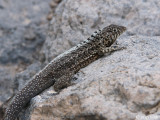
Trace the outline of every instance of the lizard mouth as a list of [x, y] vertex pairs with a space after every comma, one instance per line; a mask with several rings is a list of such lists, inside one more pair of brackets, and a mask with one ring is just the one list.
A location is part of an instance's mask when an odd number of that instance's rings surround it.
[[126, 27], [122, 26], [121, 27], [122, 31], [124, 32], [128, 29]]
[[117, 33], [119, 37], [123, 32], [124, 32], [128, 29], [127, 28], [123, 26], [119, 26], [117, 27], [118, 31]]

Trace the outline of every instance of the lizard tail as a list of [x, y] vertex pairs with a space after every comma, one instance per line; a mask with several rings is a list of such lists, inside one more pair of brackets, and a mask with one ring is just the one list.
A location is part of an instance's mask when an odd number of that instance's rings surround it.
[[32, 98], [54, 84], [54, 82], [53, 78], [45, 77], [41, 78], [40, 76], [42, 75], [39, 74], [37, 75], [31, 80], [33, 81], [28, 82], [28, 83], [22, 90], [17, 93], [11, 102], [6, 110], [4, 118], [4, 120], [15, 120], [17, 117], [19, 113], [31, 99]]

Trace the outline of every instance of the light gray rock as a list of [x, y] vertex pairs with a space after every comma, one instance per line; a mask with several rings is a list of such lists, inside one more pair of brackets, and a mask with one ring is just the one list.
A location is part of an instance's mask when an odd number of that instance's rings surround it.
[[51, 23], [49, 32], [49, 36], [45, 42], [45, 44], [43, 48], [43, 52], [45, 53], [46, 57], [49, 61], [56, 56], [73, 46], [82, 41], [92, 33], [99, 28], [102, 28], [108, 25], [113, 24], [117, 24], [126, 26], [128, 29], [126, 33], [128, 35], [137, 35], [154, 36], [158, 36], [160, 32], [160, 3], [156, 0], [121, 0], [117, 1], [105, 0], [96, 1], [98, 0], [83, 0], [79, 1], [67, 0], [63, 0], [58, 6], [55, 11], [55, 16], [53, 16]]
[[97, 120], [135, 120], [137, 117], [137, 120], [145, 120], [143, 118], [151, 118], [156, 117], [160, 119], [160, 111], [159, 107], [160, 99], [160, 46], [160, 37], [129, 36], [122, 36], [117, 40], [120, 44], [127, 47], [126, 49], [112, 53], [111, 55], [107, 55], [100, 59], [94, 62], [87, 67], [80, 70], [78, 76], [78, 83], [65, 89], [57, 95], [51, 94], [54, 93], [53, 89], [46, 90], [43, 94], [36, 96], [31, 102], [25, 113], [22, 114], [24, 120], [37, 120], [41, 119], [46, 120], [84, 120], [88, 119]]

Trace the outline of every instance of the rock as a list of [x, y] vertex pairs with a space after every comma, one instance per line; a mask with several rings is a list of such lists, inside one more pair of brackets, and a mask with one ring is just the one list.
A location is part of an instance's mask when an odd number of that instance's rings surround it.
[[56, 0], [52, 0], [50, 3], [50, 7], [53, 8], [55, 8], [57, 6], [57, 2], [54, 1]]
[[13, 84], [14, 86], [13, 80], [14, 74], [13, 76], [14, 72], [13, 74], [14, 68], [15, 67], [5, 67], [0, 65], [0, 101], [4, 102], [6, 100], [13, 94]]
[[130, 0], [113, 1], [107, 0], [103, 1], [91, 0], [84, 0], [78, 1], [68, 0], [64, 0], [57, 6], [53, 17], [51, 23], [49, 32], [49, 36], [45, 42], [45, 44], [43, 47], [43, 52], [45, 53], [46, 57], [49, 61], [55, 57], [56, 56], [87, 38], [92, 33], [99, 28], [102, 28], [108, 25], [113, 24], [117, 24], [126, 26], [128, 29], [126, 33], [128, 35], [137, 35], [154, 36], [158, 36], [160, 32], [160, 10], [159, 12], [160, 3], [155, 0], [150, 1], [144, 0]]
[[33, 0], [29, 0], [25, 1], [17, 0], [11, 1], [13, 0], [4, 1], [6, 0], [1, 0], [0, 3], [1, 7], [0, 8], [0, 44], [0, 64], [23, 64], [28, 65], [34, 62], [35, 61], [39, 60], [39, 52], [42, 46], [44, 41], [45, 41], [47, 28], [47, 22], [46, 17], [49, 10], [49, 2], [52, 0], [47, 0], [45, 1], [41, 0], [37, 1]]
[[84, 120], [88, 119], [97, 120], [134, 120], [139, 117], [148, 117], [150, 116], [159, 117], [160, 111], [159, 107], [160, 101], [160, 80], [159, 82], [160, 74], [160, 46], [160, 37], [130, 36], [123, 35], [117, 40], [120, 44], [127, 47], [126, 49], [119, 51], [115, 52], [108, 56], [107, 55], [100, 59], [94, 62], [85, 68], [81, 69], [78, 76], [78, 83], [65, 89], [57, 95], [53, 94], [48, 94], [53, 92], [52, 88], [39, 95], [32, 99], [30, 105], [27, 109], [22, 115], [24, 120], [36, 120], [40, 119], [49, 120]]
[[48, 12], [47, 19], [49, 22], [51, 20], [53, 16], [52, 12], [50, 12], [49, 14]]
[[32, 64], [26, 68], [27, 69], [17, 74], [16, 75], [14, 81], [13, 79], [14, 82], [14, 86], [13, 84], [14, 87], [14, 91], [15, 89], [14, 93], [18, 92], [17, 91], [22, 89], [27, 82], [31, 79], [32, 79], [32, 77], [42, 69], [42, 64], [39, 62]]
[[[33, 63], [37, 63], [38, 60], [42, 61], [41, 62], [45, 60], [44, 55], [40, 53], [40, 50], [46, 38], [48, 20], [47, 22], [46, 18], [47, 14], [49, 10], [49, 2], [52, 0], [37, 0], [39, 1], [31, 0], [24, 1], [20, 0], [13, 0], [15, 1], [9, 0], [0, 0], [0, 101], [4, 102], [6, 100], [18, 89], [17, 86], [14, 86], [14, 82], [16, 74], [26, 69], [26, 67]], [[24, 76], [16, 80], [23, 79], [25, 77]], [[34, 72], [34, 69], [30, 70]], [[27, 73], [25, 70], [26, 74], [27, 76]], [[27, 77], [30, 78], [30, 76]]]
[[52, 0], [49, 5], [50, 5], [51, 10], [50, 11], [47, 16], [47, 20], [50, 21], [52, 20], [52, 18], [54, 15], [56, 7], [59, 5], [62, 0]]

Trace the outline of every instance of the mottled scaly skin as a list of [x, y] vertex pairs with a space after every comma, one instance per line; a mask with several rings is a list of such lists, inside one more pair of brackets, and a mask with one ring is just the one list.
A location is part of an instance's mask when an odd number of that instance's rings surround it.
[[74, 47], [52, 60], [46, 67], [33, 77], [33, 78], [22, 90], [17, 93], [7, 109], [5, 115], [5, 120], [15, 120], [19, 113], [26, 104], [35, 96], [51, 86], [54, 85], [54, 89], [57, 91], [68, 86], [73, 75], [81, 69], [102, 56], [107, 52], [109, 52], [109, 48], [116, 40], [119, 35], [123, 33], [126, 29], [125, 27], [116, 25], [111, 25], [106, 27], [101, 30], [96, 31], [91, 37]]

